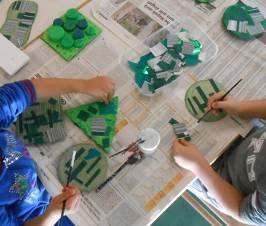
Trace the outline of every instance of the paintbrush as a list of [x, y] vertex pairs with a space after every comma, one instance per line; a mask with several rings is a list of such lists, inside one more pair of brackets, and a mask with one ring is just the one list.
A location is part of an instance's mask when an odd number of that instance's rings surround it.
[[[240, 79], [237, 83], [230, 88], [219, 100], [220, 101], [224, 100], [225, 97], [229, 94], [230, 94], [230, 92], [244, 79]], [[206, 112], [205, 113], [199, 120], [198, 118], [197, 124], [198, 124], [210, 113], [213, 109], [211, 108]]]
[[112, 158], [120, 154], [123, 154], [127, 152], [128, 151], [130, 151], [130, 149], [136, 146], [145, 142], [145, 141], [140, 138], [141, 139], [139, 139], [135, 142], [131, 144], [127, 147], [120, 151], [115, 153], [114, 154], [109, 156], [109, 158]]
[[[76, 154], [76, 150], [75, 149], [72, 153], [72, 155], [70, 167], [68, 174], [67, 180], [66, 187], [68, 187], [71, 180], [72, 175], [72, 171], [74, 167], [75, 158]], [[64, 215], [66, 204], [66, 199], [63, 203], [63, 205], [61, 215], [59, 222], [59, 226], [63, 225], [62, 224], [62, 220]]]

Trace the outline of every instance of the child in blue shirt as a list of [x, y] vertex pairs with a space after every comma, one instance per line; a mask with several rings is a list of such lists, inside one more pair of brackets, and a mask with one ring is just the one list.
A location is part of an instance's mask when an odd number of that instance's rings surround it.
[[27, 80], [11, 83], [0, 87], [0, 198], [0, 225], [11, 226], [23, 225], [28, 226], [50, 226], [55, 224], [60, 218], [63, 202], [66, 201], [66, 207], [67, 213], [74, 210], [78, 207], [80, 200], [80, 193], [76, 187], [72, 186], [65, 187], [62, 193], [52, 199], [39, 179], [37, 173], [35, 165], [27, 149], [23, 144], [11, 131], [7, 130], [10, 126], [24, 110], [39, 98], [46, 98], [50, 96], [57, 96], [64, 93], [77, 92], [89, 95], [106, 103], [110, 101], [114, 93], [114, 82], [109, 78], [104, 76], [100, 76], [89, 80], [75, 79], [39, 79]]

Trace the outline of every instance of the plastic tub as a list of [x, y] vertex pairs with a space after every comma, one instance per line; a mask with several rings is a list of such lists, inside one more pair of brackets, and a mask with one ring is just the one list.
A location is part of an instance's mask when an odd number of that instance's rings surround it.
[[168, 26], [163, 28], [156, 32], [136, 46], [130, 47], [122, 55], [119, 59], [119, 63], [126, 69], [126, 73], [129, 73], [130, 79], [132, 79], [137, 88], [143, 95], [148, 96], [153, 96], [157, 94], [177, 81], [177, 79], [172, 83], [161, 88], [159, 92], [152, 94], [143, 93], [143, 92], [136, 84], [134, 80], [134, 72], [129, 69], [128, 65], [128, 61], [138, 62], [140, 57], [150, 52], [150, 48], [166, 38], [167, 33], [178, 33], [182, 27], [188, 30], [192, 39], [197, 39], [202, 43], [203, 47], [202, 52], [205, 56], [206, 60], [196, 65], [192, 66], [187, 66], [183, 68], [185, 69], [191, 67], [196, 67], [199, 65], [205, 64], [215, 58], [218, 52], [218, 48], [214, 41], [207, 35], [207, 33], [202, 30], [192, 19], [184, 16], [180, 22], [173, 23]]

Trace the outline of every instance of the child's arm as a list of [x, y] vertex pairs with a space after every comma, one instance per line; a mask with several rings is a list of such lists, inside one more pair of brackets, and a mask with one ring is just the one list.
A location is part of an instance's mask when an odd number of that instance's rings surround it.
[[92, 79], [87, 80], [83, 79], [67, 79], [53, 78], [33, 79], [31, 80], [35, 88], [37, 94], [37, 98], [46, 98], [52, 96], [57, 96], [61, 94], [68, 93], [81, 93], [89, 95], [108, 104], [114, 94], [115, 90], [115, 85], [113, 81], [108, 77], [104, 76], [100, 76]]
[[209, 192], [224, 209], [225, 213], [231, 216], [239, 221], [243, 222], [243, 219], [240, 218], [240, 210], [241, 204], [244, 199], [243, 194], [230, 184], [218, 175], [211, 167], [196, 147], [192, 144], [188, 142], [184, 141], [176, 141], [174, 145], [174, 157], [177, 164], [186, 169], [189, 170], [199, 178], [201, 182], [205, 185]]
[[56, 96], [64, 93], [75, 92], [83, 93], [92, 96], [97, 99], [108, 103], [114, 94], [115, 90], [115, 86], [113, 81], [109, 78], [104, 76], [100, 76], [89, 80], [75, 79], [56, 79], [58, 78], [50, 79], [39, 79], [27, 80], [11, 83], [0, 87], [0, 128], [8, 128], [17, 118], [19, 114], [20, 114], [38, 98], [44, 98], [52, 96]]
[[238, 115], [243, 117], [254, 118], [262, 118], [266, 119], [266, 100], [243, 101], [239, 101], [231, 97], [226, 97], [224, 101], [219, 101], [221, 97], [222, 97], [224, 93], [220, 92], [210, 97], [208, 105], [208, 109], [212, 108], [214, 114], [217, 113], [217, 110], [222, 109], [229, 113]]
[[72, 186], [69, 186], [64, 189], [63, 193], [62, 193], [54, 198], [52, 200], [49, 206], [44, 214], [26, 222], [25, 222], [24, 226], [37, 226], [35, 225], [42, 226], [49, 226], [54, 225], [57, 223], [61, 216], [61, 214], [63, 203], [66, 199], [66, 214], [68, 214], [72, 213], [76, 211], [79, 205], [81, 196], [79, 191], [76, 187]]

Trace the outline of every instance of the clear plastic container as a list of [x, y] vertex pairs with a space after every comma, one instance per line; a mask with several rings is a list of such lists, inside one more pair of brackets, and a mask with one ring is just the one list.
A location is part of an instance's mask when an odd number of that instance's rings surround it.
[[[199, 63], [199, 64], [192, 66], [187, 66], [183, 69], [200, 65], [205, 64], [215, 58], [218, 52], [218, 48], [214, 41], [207, 35], [207, 33], [202, 30], [192, 19], [187, 17], [184, 17], [178, 22], [173, 23], [168, 26], [163, 28], [156, 32], [139, 44], [135, 46], [130, 47], [126, 50], [122, 56], [120, 56], [119, 62], [122, 66], [128, 68], [127, 72], [131, 71], [130, 77], [135, 83], [134, 78], [134, 72], [130, 70], [128, 66], [128, 61], [139, 62], [140, 57], [150, 52], [150, 48], [166, 38], [167, 33], [179, 33], [180, 29], [184, 28], [188, 30], [191, 37], [193, 39], [199, 40], [203, 46], [201, 54], [205, 54], [205, 61]], [[169, 87], [179, 79], [177, 78], [174, 82], [161, 88], [159, 92], [154, 93], [155, 96], [157, 94], [166, 88]], [[149, 96], [154, 96], [151, 94], [143, 93], [143, 91], [136, 85], [137, 89], [144, 95]]]

